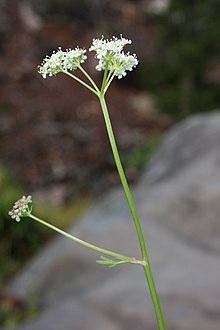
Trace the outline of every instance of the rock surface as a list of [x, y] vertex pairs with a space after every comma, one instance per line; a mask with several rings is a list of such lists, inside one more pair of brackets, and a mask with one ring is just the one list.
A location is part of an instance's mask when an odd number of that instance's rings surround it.
[[[220, 318], [220, 255], [220, 205], [220, 113], [216, 112], [212, 114], [197, 116], [183, 121], [167, 133], [161, 146], [143, 175], [142, 180], [132, 189], [143, 226], [153, 270], [168, 329], [179, 330], [219, 330]], [[142, 269], [131, 265], [124, 265], [109, 269], [94, 262], [100, 255], [58, 236], [9, 284], [8, 291], [15, 296], [28, 301], [34, 294], [39, 304], [39, 314], [19, 327], [18, 330], [92, 330], [107, 329], [133, 330], [156, 329], [155, 317]], [[123, 192], [116, 188], [99, 200], [69, 231], [81, 238], [113, 250], [133, 256], [139, 256], [139, 250], [134, 228]]]

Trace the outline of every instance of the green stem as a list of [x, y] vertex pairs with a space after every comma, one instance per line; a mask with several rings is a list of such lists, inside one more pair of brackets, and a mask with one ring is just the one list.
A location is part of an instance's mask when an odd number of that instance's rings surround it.
[[81, 84], [92, 92], [97, 96], [99, 96], [99, 92], [94, 89], [86, 83], [79, 78], [72, 74], [68, 71], [61, 71], [65, 74], [69, 76]]
[[151, 269], [149, 262], [148, 260], [148, 265], [143, 265], [144, 272], [147, 280], [150, 291], [151, 296], [158, 324], [158, 328], [161, 330], [165, 330], [166, 328], [160, 303], [156, 288]]
[[160, 330], [165, 330], [165, 326], [158, 296], [150, 267], [149, 260], [142, 230], [135, 206], [125, 174], [122, 165], [119, 154], [114, 135], [112, 128], [111, 121], [109, 116], [107, 107], [103, 93], [99, 97], [100, 102], [103, 113], [106, 126], [111, 146], [116, 165], [122, 185], [132, 214], [134, 221], [137, 233], [142, 254], [143, 260], [144, 261], [143, 266], [145, 274], [149, 287], [154, 307], [157, 320], [158, 326]]
[[109, 75], [106, 85], [104, 89], [104, 90], [103, 94], [104, 96], [107, 91], [115, 76], [115, 72], [111, 75]]
[[99, 93], [100, 92], [99, 89], [92, 78], [90, 76], [83, 68], [82, 66], [79, 66], [79, 68], [81, 71], [83, 73], [93, 86], [95, 90]]
[[103, 76], [101, 90], [101, 94], [102, 92], [104, 96], [104, 91], [107, 79], [108, 67], [108, 63], [107, 61], [106, 66]]
[[35, 216], [30, 213], [28, 216], [34, 220], [46, 226], [60, 234], [68, 238], [77, 243], [94, 250], [110, 256], [123, 261], [135, 264], [143, 265], [143, 262], [134, 258], [124, 255], [111, 251], [107, 250], [89, 243], [78, 238], [70, 234], [69, 234], [62, 230], [54, 226]]

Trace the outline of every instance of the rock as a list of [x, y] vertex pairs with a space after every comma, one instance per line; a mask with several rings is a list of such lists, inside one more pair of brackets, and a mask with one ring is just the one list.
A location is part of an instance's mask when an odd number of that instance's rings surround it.
[[[220, 113], [192, 117], [172, 128], [166, 135], [161, 145], [139, 183], [132, 189], [142, 223], [154, 275], [168, 328], [172, 330], [191, 330], [197, 328], [201, 330], [218, 330], [220, 321], [220, 294], [219, 275], [220, 271], [219, 242], [219, 218], [220, 176], [219, 165]], [[17, 330], [60, 329], [64, 330], [77, 329], [87, 330], [108, 329], [132, 330], [157, 329], [152, 305], [142, 269], [131, 265], [124, 265], [109, 269], [94, 262], [100, 256], [59, 236], [54, 240], [22, 270], [8, 286], [8, 293], [26, 301], [33, 295], [38, 299], [40, 311], [36, 317], [20, 326]], [[75, 235], [92, 243], [132, 256], [140, 256], [135, 230], [123, 192], [117, 188], [107, 194], [93, 205], [69, 231]]]
[[174, 126], [165, 136], [161, 144], [161, 146], [154, 156], [153, 156], [147, 172], [148, 181], [154, 182], [159, 181], [172, 176], [185, 168], [185, 166], [190, 166], [195, 160], [207, 155], [207, 152], [216, 148], [220, 142], [219, 127], [220, 117], [217, 111], [215, 113], [193, 116]]
[[[55, 304], [44, 313], [42, 313], [38, 319], [34, 322], [29, 322], [21, 329], [26, 330], [37, 330], [41, 329], [54, 330], [66, 329], [70, 330], [75, 329], [92, 329], [103, 330], [101, 329], [110, 330], [120, 330], [119, 325], [103, 313], [92, 307], [87, 307], [85, 303], [80, 303], [75, 299], [69, 299], [64, 302], [55, 301]], [[61, 317], [57, 318], [58, 314]]]
[[[146, 184], [153, 186], [151, 193], [152, 198], [154, 187], [160, 194], [160, 205], [157, 206], [158, 217], [161, 224], [165, 224], [171, 230], [188, 240], [190, 244], [196, 244], [204, 248], [212, 250], [217, 253], [220, 253], [220, 222], [219, 218], [220, 210], [220, 177], [219, 173], [220, 159], [220, 148], [219, 150], [220, 138], [219, 130], [220, 124], [220, 117], [218, 112], [211, 115], [194, 116], [193, 118], [188, 119], [177, 125], [166, 135], [162, 143], [161, 147], [152, 159], [145, 177]], [[160, 190], [156, 189], [158, 181], [163, 183]], [[163, 217], [164, 207], [166, 207], [167, 212], [167, 216]]]

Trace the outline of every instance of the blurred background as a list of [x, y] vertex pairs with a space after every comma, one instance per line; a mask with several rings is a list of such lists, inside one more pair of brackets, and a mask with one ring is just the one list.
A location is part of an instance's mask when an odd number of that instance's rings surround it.
[[[211, 111], [218, 108], [220, 103], [220, 0], [196, 0], [192, 1], [176, 0], [101, 0], [0, 0], [0, 212], [0, 288], [4, 287], [5, 282], [53, 235], [42, 228], [25, 222], [22, 226], [17, 226], [9, 220], [8, 213], [15, 200], [23, 194], [32, 194], [36, 203], [36, 211], [63, 229], [98, 196], [119, 182], [107, 139], [104, 123], [98, 102], [93, 95], [70, 79], [61, 75], [45, 80], [37, 73], [38, 67], [44, 57], [60, 46], [64, 49], [78, 46], [88, 48], [93, 37], [98, 38], [102, 35], [107, 37], [123, 35], [133, 41], [130, 50], [138, 55], [140, 62], [137, 69], [120, 81], [114, 81], [107, 96], [111, 116], [123, 162], [130, 183], [136, 182], [144, 166], [159, 144], [164, 131], [179, 120], [192, 114]], [[95, 60], [92, 53], [85, 66], [100, 84], [100, 73], [94, 71]], [[0, 321], [4, 323], [10, 313], [10, 307], [9, 311], [0, 313]], [[5, 297], [1, 296], [0, 307], [5, 303]]]

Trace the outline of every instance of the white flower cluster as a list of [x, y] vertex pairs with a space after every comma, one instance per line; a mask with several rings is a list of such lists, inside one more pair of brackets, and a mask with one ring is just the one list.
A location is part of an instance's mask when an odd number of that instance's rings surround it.
[[57, 74], [57, 73], [69, 70], [73, 71], [74, 70], [78, 68], [81, 63], [85, 62], [87, 56], [85, 55], [86, 51], [85, 49], [81, 49], [77, 47], [78, 48], [72, 49], [68, 49], [64, 52], [60, 47], [55, 53], [55, 50], [51, 56], [46, 56], [42, 63], [39, 67], [39, 71], [38, 72], [43, 76], [41, 77], [46, 78], [48, 74], [48, 76], [52, 76]]
[[138, 62], [137, 58], [135, 54], [131, 55], [130, 53], [124, 53], [123, 50], [124, 46], [132, 43], [132, 41], [121, 36], [121, 38], [114, 37], [110, 40], [106, 39], [104, 39], [103, 35], [101, 39], [93, 39], [92, 45], [89, 50], [96, 52], [96, 57], [99, 61], [98, 65], [95, 68], [99, 71], [107, 69], [115, 73], [116, 76], [120, 79], [127, 74], [126, 71], [131, 71], [137, 66]]
[[11, 211], [9, 211], [9, 215], [10, 215], [12, 219], [14, 219], [18, 222], [19, 222], [21, 217], [23, 217], [28, 216], [28, 215], [31, 211], [31, 209], [29, 205], [30, 204], [32, 203], [32, 198], [30, 195], [26, 197], [24, 195], [22, 198], [15, 202], [15, 203]]
[[95, 51], [96, 53], [96, 57], [99, 59], [101, 59], [107, 55], [107, 53], [110, 54], [111, 52], [116, 53], [120, 53], [123, 49], [126, 44], [131, 44], [132, 42], [131, 40], [124, 38], [123, 39], [122, 34], [120, 39], [116, 38], [118, 37], [113, 36], [113, 38], [109, 40], [108, 39], [104, 39], [104, 37], [103, 35], [101, 39], [93, 39], [92, 45], [89, 50], [90, 51]]
[[[105, 39], [103, 35], [101, 39], [93, 39], [92, 44], [88, 51], [96, 51], [96, 58], [100, 61], [96, 67], [97, 71], [105, 70], [106, 68], [116, 75], [119, 79], [126, 75], [126, 71], [131, 71], [137, 66], [138, 62], [136, 55], [128, 53], [124, 53], [123, 49], [127, 44], [131, 44], [133, 42], [130, 40], [125, 38], [121, 36], [120, 38], [114, 37], [111, 40]], [[46, 56], [42, 63], [39, 67], [39, 72], [44, 78], [55, 75], [60, 72], [72, 71], [78, 68], [87, 58], [85, 54], [86, 50], [78, 47], [74, 49], [68, 49], [64, 51], [60, 48], [50, 56]]]

